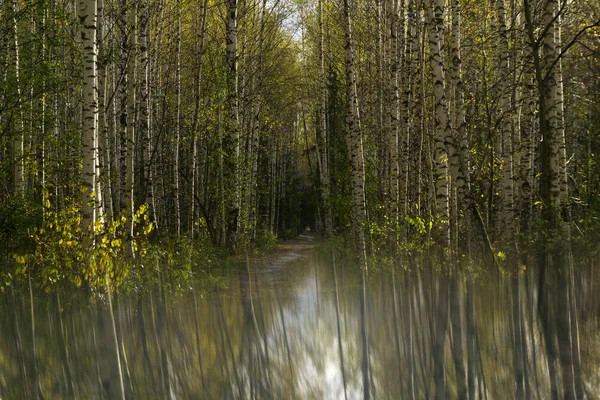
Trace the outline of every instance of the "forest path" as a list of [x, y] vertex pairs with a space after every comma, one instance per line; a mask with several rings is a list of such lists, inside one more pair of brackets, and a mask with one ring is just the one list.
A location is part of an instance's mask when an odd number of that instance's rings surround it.
[[310, 256], [317, 247], [323, 243], [322, 239], [316, 233], [308, 232], [304, 232], [295, 238], [278, 243], [274, 249], [265, 255], [261, 256], [251, 257], [247, 259], [254, 271], [254, 278], [261, 282], [268, 283], [274, 283], [279, 282], [288, 278], [293, 266], [304, 265], [300, 263]]

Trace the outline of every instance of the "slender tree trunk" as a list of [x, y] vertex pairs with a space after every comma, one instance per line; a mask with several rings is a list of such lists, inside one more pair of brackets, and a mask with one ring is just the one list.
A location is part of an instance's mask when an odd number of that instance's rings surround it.
[[441, 53], [442, 37], [441, 32], [443, 24], [443, 0], [425, 0], [426, 10], [426, 18], [429, 35], [430, 61], [432, 72], [433, 90], [435, 99], [434, 136], [434, 157], [435, 169], [434, 174], [436, 215], [437, 219], [436, 228], [436, 240], [443, 249], [450, 249], [449, 208], [448, 152], [445, 144], [450, 142], [451, 134], [451, 129], [448, 117], [448, 112], [446, 100], [445, 78], [444, 76], [442, 52]]
[[108, 305], [98, 304], [98, 328], [100, 345], [99, 354], [99, 367], [102, 389], [107, 399], [118, 399], [125, 400], [125, 389], [120, 359], [120, 352], [118, 340], [112, 298], [113, 300], [113, 296], [109, 277], [106, 273], [107, 283], [106, 289], [108, 296]]
[[139, 111], [140, 115], [139, 120], [139, 132], [138, 136], [141, 142], [140, 151], [141, 155], [140, 160], [140, 170], [139, 177], [137, 202], [151, 204], [152, 202], [152, 192], [150, 189], [150, 181], [152, 157], [150, 138], [150, 112], [149, 79], [150, 62], [149, 57], [150, 14], [148, 4], [148, 0], [140, 0], [139, 5], [139, 20], [140, 42], [139, 50], [140, 58], [140, 71], [139, 80], [140, 88]]
[[109, 80], [108, 77], [108, 59], [105, 48], [104, 41], [105, 37], [104, 8], [104, 0], [98, 0], [98, 26], [97, 30], [98, 56], [97, 60], [98, 80], [98, 121], [97, 150], [96, 154], [99, 167], [99, 171], [96, 178], [98, 182], [97, 189], [98, 192], [102, 191], [103, 209], [105, 216], [105, 220], [109, 222], [113, 221], [112, 183], [111, 176], [111, 155], [109, 143], [108, 105], [106, 104]]
[[228, 117], [226, 123], [226, 131], [223, 150], [226, 155], [224, 170], [224, 178], [231, 193], [222, 193], [227, 196], [226, 235], [226, 247], [233, 254], [236, 250], [238, 237], [238, 230], [240, 210], [240, 193], [239, 156], [240, 152], [239, 133], [239, 113], [237, 52], [237, 29], [238, 19], [237, 15], [238, 5], [237, 0], [227, 0], [226, 35], [226, 60], [228, 68], [227, 75], [227, 109]]
[[[542, 137], [541, 150], [541, 173], [540, 192], [543, 205], [542, 215], [548, 233], [553, 240], [543, 239], [537, 255], [540, 270], [539, 285], [539, 310], [546, 344], [552, 387], [552, 398], [559, 398], [556, 382], [558, 378], [555, 361], [560, 361], [563, 386], [563, 398], [569, 399], [575, 398], [576, 383], [574, 376], [572, 346], [569, 319], [568, 293], [569, 279], [564, 278], [568, 275], [569, 263], [571, 258], [568, 195], [563, 165], [561, 165], [561, 144], [564, 139], [564, 126], [561, 113], [560, 62], [560, 19], [561, 8], [557, 0], [545, 0], [541, 21], [543, 27], [542, 36], [537, 39], [529, 1], [524, 0], [524, 7], [527, 32], [531, 48], [539, 99], [538, 98], [540, 132]], [[555, 333], [558, 340], [558, 355], [554, 345]], [[559, 236], [562, 243], [556, 243]], [[541, 56], [537, 53], [541, 49]]]
[[258, 178], [259, 156], [259, 148], [261, 129], [261, 118], [263, 98], [262, 99], [263, 82], [265, 75], [265, 32], [267, 28], [267, 1], [263, 0], [260, 4], [260, 27], [258, 49], [258, 56], [256, 56], [256, 65], [254, 70], [255, 86], [252, 110], [252, 123], [248, 155], [249, 161], [249, 183], [248, 187], [249, 195], [248, 207], [249, 223], [249, 241], [255, 242], [258, 217]]
[[[208, 0], [203, 0], [200, 15], [197, 50], [197, 62], [195, 80], [195, 102], [193, 124], [191, 132], [192, 144], [192, 177], [191, 181], [190, 216], [190, 223], [189, 227], [190, 233], [190, 237], [194, 237], [196, 218], [196, 194], [198, 187], [198, 174], [197, 167], [199, 128], [199, 121], [202, 89], [202, 73], [204, 49], [206, 25], [208, 6]], [[204, 202], [207, 200], [203, 198], [202, 201]]]
[[35, 398], [43, 400], [44, 398], [43, 391], [40, 379], [38, 365], [38, 347], [36, 335], [35, 303], [34, 300], [33, 289], [31, 279], [31, 272], [28, 275], [29, 296], [31, 320], [32, 350], [30, 355], [32, 364], [29, 372], [31, 376], [32, 390]]
[[361, 372], [363, 387], [363, 400], [369, 400], [371, 396], [371, 392], [374, 391], [373, 380], [371, 375], [370, 360], [369, 335], [367, 314], [368, 316], [367, 298], [367, 268], [363, 267], [361, 275], [360, 316], [361, 330], [361, 345], [362, 349], [361, 364]]
[[355, 67], [351, 12], [349, 0], [345, 0], [343, 9], [344, 17], [345, 43], [346, 89], [346, 100], [347, 104], [346, 119], [347, 136], [346, 140], [350, 156], [352, 211], [352, 222], [355, 247], [360, 265], [363, 270], [367, 269], [365, 231], [366, 215], [365, 180], [364, 158], [362, 136], [360, 131], [358, 105], [357, 82]]
[[388, 206], [391, 229], [389, 239], [392, 253], [394, 253], [398, 240], [399, 211], [398, 209], [399, 187], [399, 156], [398, 152], [399, 146], [399, 136], [400, 127], [399, 120], [400, 102], [398, 81], [399, 77], [399, 70], [398, 49], [399, 45], [398, 32], [398, 0], [388, 0], [387, 7], [389, 29], [388, 42], [389, 50], [388, 92], [388, 98], [386, 102], [389, 106], [389, 125], [387, 133], [387, 145], [389, 153], [389, 183], [388, 188], [389, 192], [389, 206]]
[[[342, 341], [342, 336], [340, 320], [339, 299], [337, 279], [335, 258], [335, 254], [332, 250], [332, 266], [334, 285], [335, 299], [336, 321], [337, 332], [338, 340], [338, 349], [340, 360], [340, 368], [342, 376], [342, 380], [344, 391], [344, 396], [345, 400], [348, 400], [347, 389], [346, 374], [345, 370], [344, 355]], [[318, 288], [317, 291], [318, 294]]]
[[79, 0], [79, 17], [82, 24], [81, 35], [81, 43], [84, 55], [83, 107], [83, 129], [82, 144], [83, 160], [82, 183], [85, 189], [82, 193], [82, 231], [84, 235], [84, 246], [92, 244], [89, 235], [94, 232], [95, 214], [95, 199], [93, 193], [96, 187], [96, 148], [98, 121], [97, 78], [96, 62], [97, 54], [97, 0]]
[[12, 61], [9, 68], [10, 71], [9, 76], [13, 81], [16, 88], [16, 106], [17, 122], [14, 128], [16, 132], [13, 144], [14, 152], [14, 190], [19, 196], [23, 196], [25, 191], [25, 177], [24, 128], [22, 108], [21, 104], [22, 100], [21, 94], [20, 71], [19, 41], [16, 15], [17, 15], [17, 0], [6, 0], [9, 10], [7, 17], [11, 20], [10, 32], [12, 36], [8, 46], [11, 55]]
[[457, 399], [468, 399], [468, 387], [467, 374], [465, 366], [466, 358], [463, 343], [462, 313], [461, 298], [461, 294], [462, 290], [460, 286], [459, 276], [452, 276], [451, 279], [450, 295], [449, 300], [450, 316], [452, 335], [452, 351], [456, 377], [457, 387]]
[[419, 11], [415, 0], [409, 0], [407, 12], [407, 27], [408, 31], [407, 46], [407, 52], [411, 52], [406, 57], [410, 80], [408, 88], [411, 94], [411, 98], [407, 109], [409, 135], [409, 141], [410, 157], [406, 179], [408, 204], [407, 211], [410, 214], [414, 214], [419, 215], [421, 211], [420, 191], [421, 185], [409, 184], [409, 182], [420, 182], [421, 178], [421, 150], [424, 137], [421, 127], [421, 105], [422, 81], [423, 68], [420, 68], [422, 57], [420, 35], [422, 25]]
[[577, 399], [584, 399], [584, 388], [582, 374], [579, 340], [579, 332], [575, 288], [575, 283], [572, 259], [569, 265], [570, 288], [569, 298], [571, 335], [572, 339], [573, 367], [574, 375], [575, 393]]
[[[119, 210], [122, 216], [128, 217], [128, 207], [130, 203], [127, 178], [128, 178], [128, 127], [129, 115], [128, 100], [129, 80], [133, 78], [129, 74], [128, 64], [130, 49], [131, 34], [128, 28], [128, 5], [127, 0], [121, 0], [120, 16], [118, 20], [118, 25], [120, 29], [121, 45], [120, 52], [119, 69], [118, 74], [115, 78], [118, 85], [119, 95], [119, 139], [118, 143], [119, 155], [119, 190], [118, 194], [119, 204]], [[121, 79], [116, 80], [117, 76]]]
[[477, 333], [475, 315], [473, 285], [473, 280], [468, 278], [466, 285], [466, 332], [467, 354], [467, 370], [468, 374], [467, 378], [468, 390], [468, 399], [476, 399], [477, 367], [476, 355], [477, 341]]
[[500, 181], [501, 200], [502, 208], [500, 214], [500, 229], [503, 247], [506, 251], [507, 266], [515, 275], [511, 282], [512, 306], [513, 348], [513, 362], [515, 385], [515, 399], [525, 399], [524, 369], [527, 361], [523, 359], [521, 329], [521, 317], [519, 295], [519, 261], [517, 256], [514, 200], [513, 147], [512, 149], [514, 129], [513, 118], [514, 111], [511, 100], [511, 69], [505, 6], [504, 0], [496, 0], [499, 39], [498, 48], [498, 61], [500, 100], [500, 117], [502, 152], [501, 176]]
[[323, 212], [324, 216], [325, 236], [330, 237], [333, 233], [333, 224], [330, 199], [329, 151], [327, 119], [327, 80], [325, 72], [324, 38], [323, 29], [324, 21], [323, 0], [319, 0], [318, 6], [319, 12], [319, 82], [320, 86], [319, 111], [318, 115], [319, 119], [319, 126], [320, 140], [316, 140], [320, 145], [319, 157], [320, 165], [319, 169]]
[[498, 61], [500, 100], [500, 121], [502, 150], [501, 179], [500, 186], [502, 209], [500, 213], [500, 230], [502, 235], [504, 248], [507, 248], [507, 258], [511, 264], [510, 268], [516, 267], [516, 240], [513, 186], [514, 179], [513, 172], [513, 153], [512, 144], [513, 124], [511, 99], [510, 76], [511, 70], [505, 7], [504, 0], [496, 0], [499, 38]]
[[[522, 237], [528, 237], [533, 216], [533, 156], [534, 154], [533, 143], [535, 135], [535, 114], [536, 110], [535, 99], [534, 72], [530, 60], [524, 59], [523, 78], [524, 86], [521, 91], [522, 115], [520, 129], [520, 152], [521, 156], [519, 168], [519, 180], [520, 184], [519, 193], [520, 231]], [[523, 50], [523, 57], [528, 57], [527, 51]]]
[[178, 238], [181, 234], [181, 206], [180, 202], [181, 198], [179, 175], [180, 177], [180, 153], [181, 131], [181, 1], [178, 0], [176, 4], [177, 12], [176, 50], [176, 100], [175, 123], [175, 130], [174, 159], [174, 169], [173, 173], [175, 198], [175, 213], [174, 217], [175, 221], [175, 231]]
[[451, 108], [451, 122], [454, 129], [454, 140], [459, 149], [455, 153], [458, 157], [458, 168], [454, 183], [456, 192], [457, 212], [454, 236], [459, 254], [468, 254], [470, 250], [472, 219], [472, 209], [473, 205], [470, 193], [469, 152], [467, 133], [465, 103], [465, 96], [463, 86], [461, 52], [461, 12], [459, 0], [452, 0], [452, 21], [451, 58], [450, 76], [453, 95], [453, 100]]
[[512, 309], [511, 312], [513, 332], [513, 363], [515, 383], [515, 399], [522, 399], [526, 398], [525, 384], [527, 360], [523, 351], [523, 339], [521, 325], [523, 321], [521, 310], [520, 279], [518, 275], [517, 275], [510, 280]]
[[137, 3], [129, 3], [128, 18], [129, 31], [130, 38], [129, 42], [127, 72], [128, 77], [127, 102], [127, 130], [126, 169], [127, 173], [126, 180], [126, 192], [124, 196], [126, 207], [127, 227], [128, 233], [127, 242], [125, 250], [129, 256], [133, 257], [135, 254], [133, 247], [134, 223], [135, 206], [134, 201], [134, 172], [135, 128], [137, 119], [136, 112], [136, 76], [137, 54]]

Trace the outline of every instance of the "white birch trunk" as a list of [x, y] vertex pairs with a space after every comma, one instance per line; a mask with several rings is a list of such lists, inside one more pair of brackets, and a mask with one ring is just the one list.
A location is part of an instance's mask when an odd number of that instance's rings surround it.
[[140, 89], [139, 93], [140, 95], [139, 104], [140, 108], [139, 127], [140, 131], [138, 136], [142, 142], [140, 147], [141, 149], [141, 172], [139, 176], [140, 180], [139, 184], [142, 196], [140, 200], [144, 201], [150, 205], [152, 201], [151, 190], [149, 190], [151, 161], [150, 125], [149, 66], [149, 30], [150, 20], [148, 4], [148, 0], [140, 0], [139, 4], [140, 26], [140, 44], [139, 48], [140, 58], [140, 73], [139, 78]]
[[98, 53], [97, 62], [98, 84], [98, 117], [97, 150], [96, 154], [98, 167], [97, 175], [97, 191], [102, 193], [102, 208], [105, 220], [109, 221], [113, 221], [112, 187], [110, 157], [111, 159], [110, 147], [108, 143], [109, 128], [107, 118], [107, 108], [106, 99], [108, 84], [107, 74], [108, 68], [108, 62], [104, 47], [104, 0], [98, 0], [98, 5], [97, 12], [98, 16], [97, 33], [97, 43]]
[[472, 212], [473, 202], [470, 191], [469, 150], [467, 135], [465, 104], [465, 96], [463, 86], [461, 52], [461, 9], [459, 0], [452, 0], [452, 28], [451, 51], [451, 64], [450, 75], [453, 94], [453, 101], [451, 115], [452, 125], [454, 129], [454, 140], [458, 148], [456, 154], [458, 158], [458, 170], [454, 182], [456, 194], [456, 223], [454, 235], [456, 248], [460, 255], [469, 254], [470, 250], [472, 221]]
[[128, 54], [130, 47], [130, 36], [128, 32], [127, 9], [127, 0], [121, 0], [120, 14], [117, 25], [119, 26], [121, 43], [118, 73], [115, 73], [115, 81], [118, 85], [119, 105], [118, 109], [119, 115], [118, 121], [119, 125], [118, 134], [118, 146], [119, 157], [118, 168], [119, 188], [118, 192], [119, 212], [123, 215], [127, 215], [128, 202], [127, 169], [128, 129], [128, 109], [127, 105], [128, 97], [129, 80], [130, 78], [128, 68]]
[[174, 166], [174, 170], [175, 208], [175, 226], [177, 238], [181, 233], [180, 188], [179, 175], [180, 165], [179, 160], [180, 156], [181, 126], [181, 1], [178, 0], [176, 4], [177, 12], [176, 52], [176, 100], [175, 131]]
[[7, 16], [10, 20], [11, 38], [8, 46], [12, 59], [12, 63], [9, 62], [11, 72], [9, 76], [13, 80], [16, 87], [17, 96], [16, 101], [17, 122], [14, 128], [16, 132], [13, 144], [14, 156], [15, 163], [14, 168], [14, 189], [16, 194], [23, 197], [25, 190], [25, 177], [24, 172], [25, 168], [24, 139], [24, 127], [21, 103], [22, 99], [21, 94], [20, 71], [19, 43], [16, 17], [17, 7], [17, 0], [6, 0], [9, 7], [9, 12]]
[[459, 168], [458, 175], [454, 178], [457, 194], [458, 210], [465, 209], [464, 201], [468, 191], [470, 183], [468, 165], [468, 144], [466, 131], [465, 98], [462, 77], [461, 48], [461, 12], [459, 0], [452, 0], [452, 27], [450, 76], [453, 94], [452, 114], [452, 123], [455, 133], [455, 142], [458, 146]]
[[399, 212], [398, 208], [399, 186], [399, 156], [398, 152], [399, 146], [399, 114], [400, 104], [398, 78], [399, 67], [398, 52], [398, 0], [389, 0], [388, 5], [389, 36], [388, 34], [389, 56], [388, 88], [389, 116], [390, 125], [387, 134], [387, 145], [389, 153], [389, 213], [391, 228], [390, 241], [394, 249], [398, 239]]
[[134, 222], [133, 217], [135, 213], [134, 194], [134, 162], [135, 140], [136, 110], [136, 75], [137, 53], [137, 3], [130, 4], [129, 17], [130, 41], [128, 66], [127, 67], [128, 71], [127, 110], [127, 175], [126, 184], [127, 188], [125, 198], [127, 207], [126, 212], [129, 236], [129, 242], [126, 247], [126, 251], [132, 256], [135, 256], [133, 248]]
[[419, 215], [420, 211], [420, 184], [413, 184], [421, 181], [421, 145], [423, 138], [421, 126], [421, 111], [420, 94], [422, 69], [418, 67], [421, 59], [421, 49], [419, 37], [421, 22], [420, 14], [414, 0], [409, 0], [407, 11], [407, 30], [406, 65], [408, 72], [407, 93], [405, 95], [409, 105], [406, 109], [406, 117], [408, 118], [407, 127], [409, 135], [407, 151], [409, 155], [408, 167], [408, 171], [406, 175], [407, 207], [407, 213]]
[[240, 195], [239, 156], [240, 152], [239, 139], [238, 80], [237, 55], [237, 0], [227, 0], [226, 37], [226, 61], [228, 66], [227, 79], [227, 95], [228, 119], [226, 123], [225, 145], [223, 150], [227, 153], [224, 168], [226, 188], [232, 192], [223, 194], [228, 197], [227, 206], [227, 233], [226, 244], [230, 252], [236, 252], [240, 207]]
[[[94, 232], [95, 212], [95, 197], [94, 192], [96, 185], [96, 166], [95, 162], [98, 120], [97, 81], [96, 63], [97, 51], [96, 43], [97, 27], [97, 0], [79, 0], [79, 18], [81, 22], [81, 42], [83, 53], [83, 123], [82, 146], [83, 159], [82, 184], [85, 189], [82, 193], [82, 232], [86, 236]], [[84, 244], [90, 244], [89, 239], [84, 239]]]
[[432, 4], [432, 0], [426, 0], [426, 16], [429, 36], [430, 60], [432, 72], [433, 90], [435, 99], [434, 134], [434, 161], [435, 207], [437, 220], [436, 227], [436, 233], [438, 244], [444, 248], [449, 248], [450, 244], [449, 215], [449, 196], [448, 155], [446, 144], [452, 136], [448, 115], [442, 54], [441, 50], [442, 45], [440, 33], [443, 23], [443, 1], [437, 0]]
[[320, 149], [319, 153], [320, 167], [319, 166], [320, 176], [321, 192], [323, 207], [325, 234], [326, 237], [331, 237], [333, 233], [333, 225], [330, 198], [329, 152], [328, 134], [327, 127], [327, 79], [325, 73], [324, 38], [323, 27], [324, 23], [323, 6], [323, 0], [319, 0], [318, 6], [319, 8], [319, 74], [320, 94], [319, 113]]
[[[566, 134], [564, 116], [564, 92], [563, 77], [562, 58], [559, 58], [555, 66], [556, 81], [557, 85], [556, 91], [557, 101], [556, 105], [557, 109], [557, 136], [559, 156], [559, 201], [562, 208], [568, 207], [568, 178], [566, 165], [567, 163], [566, 140]], [[560, 14], [557, 19], [555, 33], [555, 46], [554, 57], [559, 57], [562, 49], [562, 33], [561, 25], [562, 17]]]
[[542, 18], [542, 26], [547, 29], [542, 42], [542, 64], [545, 69], [546, 75], [543, 77], [546, 91], [545, 102], [548, 135], [544, 140], [549, 139], [548, 148], [548, 160], [547, 164], [548, 168], [548, 186], [550, 205], [557, 208], [560, 206], [561, 194], [560, 195], [561, 183], [559, 133], [559, 87], [557, 67], [550, 71], [549, 69], [552, 64], [557, 54], [556, 37], [556, 14], [558, 10], [557, 0], [546, 0]]
[[[520, 143], [519, 188], [520, 232], [522, 236], [526, 237], [529, 233], [533, 212], [533, 157], [534, 153], [532, 144], [534, 143], [536, 119], [535, 72], [530, 60], [530, 50], [524, 48], [521, 54], [523, 66], [523, 84], [520, 101], [521, 106]], [[526, 18], [522, 18], [521, 28], [524, 32], [527, 29]], [[523, 39], [523, 45], [527, 44], [526, 39]]]
[[502, 206], [500, 214], [500, 231], [504, 244], [510, 251], [510, 256], [514, 257], [516, 252], [515, 243], [515, 223], [513, 178], [513, 156], [512, 145], [513, 123], [511, 101], [510, 56], [508, 42], [508, 33], [506, 23], [506, 16], [504, 0], [496, 0], [499, 41], [498, 46], [498, 61], [500, 100], [500, 123], [502, 150], [501, 155], [502, 160], [500, 185], [501, 201]]
[[352, 31], [352, 24], [349, 0], [344, 0], [343, 12], [344, 16], [345, 44], [346, 84], [346, 93], [347, 109], [346, 116], [347, 142], [351, 166], [351, 191], [353, 216], [352, 221], [355, 242], [359, 263], [363, 271], [367, 271], [366, 246], [365, 233], [366, 213], [365, 180], [363, 146], [359, 123], [358, 100]]

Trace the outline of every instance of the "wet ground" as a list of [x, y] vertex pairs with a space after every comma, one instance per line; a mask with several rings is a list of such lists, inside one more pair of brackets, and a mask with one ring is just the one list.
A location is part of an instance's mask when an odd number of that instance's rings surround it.
[[[476, 279], [440, 277], [424, 267], [397, 273], [385, 272], [371, 273], [364, 286], [355, 265], [334, 264], [332, 255], [315, 251], [320, 241], [308, 234], [280, 245], [272, 255], [244, 263], [224, 278], [227, 288], [211, 292], [189, 292], [179, 297], [156, 291], [138, 298], [114, 297], [112, 311], [98, 302], [66, 300], [56, 296], [29, 307], [28, 297], [6, 297], [2, 304], [0, 335], [0, 399], [94, 399], [98, 398], [177, 399], [355, 399], [367, 397], [381, 399], [432, 399], [441, 386], [444, 398], [513, 399], [518, 391], [527, 399], [551, 399], [551, 365], [566, 368], [559, 357], [551, 363], [539, 315], [534, 272], [526, 273], [518, 279], [505, 279], [493, 272]], [[579, 367], [581, 384], [590, 399], [600, 391], [599, 278], [590, 268], [576, 271], [571, 292], [577, 340], [578, 365], [568, 366], [576, 374]], [[565, 384], [562, 380], [556, 384], [561, 394]]]

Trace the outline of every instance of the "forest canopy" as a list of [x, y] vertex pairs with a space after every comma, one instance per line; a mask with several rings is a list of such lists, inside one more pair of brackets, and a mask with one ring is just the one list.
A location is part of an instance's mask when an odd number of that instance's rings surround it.
[[600, 238], [600, 100], [600, 8], [594, 1], [524, 0], [448, 0], [224, 0], [80, 0], [4, 0], [0, 7], [0, 226], [2, 285], [27, 275], [46, 288], [49, 282], [94, 285], [129, 273], [117, 260], [140, 265], [152, 246], [186, 240], [200, 264], [210, 249], [234, 254], [311, 228], [327, 236], [351, 233], [358, 262], [366, 270], [369, 257], [387, 257], [398, 261], [434, 246], [437, 256], [450, 261], [465, 257], [515, 270], [534, 263], [557, 268], [575, 251], [594, 255]]

